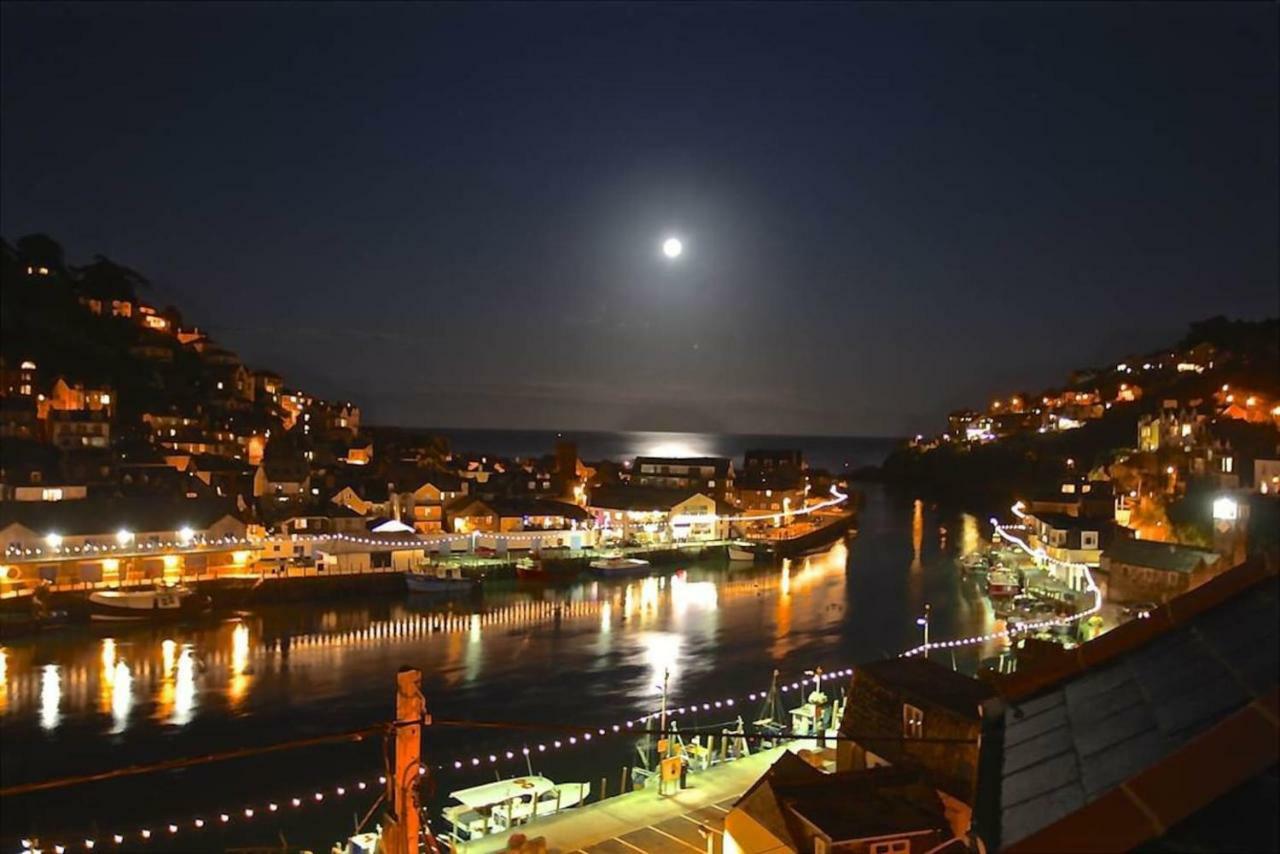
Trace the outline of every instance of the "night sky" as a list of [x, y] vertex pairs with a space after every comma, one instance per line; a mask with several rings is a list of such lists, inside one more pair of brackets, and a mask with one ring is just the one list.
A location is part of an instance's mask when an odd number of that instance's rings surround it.
[[[3, 5], [0, 229], [8, 240], [39, 230], [60, 238], [76, 263], [101, 252], [152, 277], [157, 301], [172, 300], [255, 366], [271, 366], [309, 390], [359, 400], [372, 421], [430, 426], [877, 434], [938, 430], [947, 409], [1062, 380], [1067, 370], [1177, 340], [1188, 321], [1215, 314], [1254, 318], [1277, 313], [1277, 5], [1271, 4], [722, 5], [16, 5]], [[658, 250], [669, 233], [684, 238], [687, 254], [672, 264]]]

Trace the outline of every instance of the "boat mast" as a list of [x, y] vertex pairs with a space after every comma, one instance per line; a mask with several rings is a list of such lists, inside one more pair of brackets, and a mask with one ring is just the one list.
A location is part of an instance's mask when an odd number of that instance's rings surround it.
[[770, 721], [781, 724], [784, 720], [784, 711], [780, 699], [778, 686], [779, 670], [775, 668], [772, 677], [771, 685], [762, 706], [758, 717], [759, 721]]

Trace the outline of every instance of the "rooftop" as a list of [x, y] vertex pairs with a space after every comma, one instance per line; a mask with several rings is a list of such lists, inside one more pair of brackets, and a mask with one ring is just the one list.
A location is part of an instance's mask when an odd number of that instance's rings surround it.
[[1020, 850], [1126, 850], [1151, 839], [1277, 763], [1276, 719], [1277, 671], [1280, 662], [1280, 591], [1275, 568], [1246, 563], [1153, 611], [1150, 619], [1131, 622], [1079, 648], [1044, 660], [1041, 665], [1000, 680], [1002, 699], [989, 704], [991, 726], [983, 741], [983, 762], [977, 816], [989, 847]]
[[701, 492], [693, 489], [668, 489], [657, 487], [633, 486], [605, 486], [591, 489], [588, 506], [614, 510], [665, 511]]
[[905, 695], [946, 709], [956, 714], [977, 720], [981, 717], [979, 709], [983, 702], [994, 696], [995, 690], [987, 683], [959, 673], [922, 657], [912, 656], [891, 658], [856, 667], [879, 684], [899, 689]]
[[[950, 836], [940, 800], [935, 790], [923, 782], [918, 772], [907, 768], [885, 767], [830, 774], [817, 770], [795, 754], [783, 753], [765, 774], [735, 805], [781, 839], [791, 839], [799, 843], [805, 838], [800, 819], [818, 828], [835, 843], [934, 828]], [[795, 850], [806, 850], [801, 844]]]
[[164, 499], [152, 497], [90, 497], [74, 501], [38, 502], [0, 502], [0, 529], [16, 522], [41, 535], [52, 531], [64, 536], [102, 535], [124, 530], [140, 533], [178, 530], [186, 525], [197, 531], [208, 527], [226, 515], [236, 515], [233, 502], [211, 499]]
[[1119, 539], [1111, 544], [1104, 552], [1104, 557], [1111, 561], [1174, 572], [1189, 573], [1196, 571], [1203, 564], [1213, 564], [1219, 559], [1219, 555], [1213, 551], [1175, 544], [1135, 539]]

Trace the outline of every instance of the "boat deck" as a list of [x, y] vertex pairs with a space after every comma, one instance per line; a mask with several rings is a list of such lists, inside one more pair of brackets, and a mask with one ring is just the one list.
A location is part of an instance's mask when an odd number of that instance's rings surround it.
[[[656, 854], [687, 854], [691, 851], [709, 852], [708, 837], [712, 837], [715, 851], [722, 850], [718, 837], [723, 835], [724, 818], [734, 801], [786, 750], [795, 749], [796, 744], [774, 748], [689, 776], [687, 789], [663, 796], [651, 789], [631, 792], [516, 828], [529, 839], [545, 838], [548, 852], [588, 852], [592, 854], [633, 854], [637, 851]], [[480, 853], [506, 850], [509, 833], [466, 843], [459, 851]]]

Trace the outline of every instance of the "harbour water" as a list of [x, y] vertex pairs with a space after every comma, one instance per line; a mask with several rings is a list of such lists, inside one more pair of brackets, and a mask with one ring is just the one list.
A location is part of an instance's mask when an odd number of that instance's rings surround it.
[[[558, 779], [618, 783], [620, 768], [634, 757], [632, 740], [612, 733], [612, 724], [658, 709], [663, 671], [669, 669], [671, 707], [739, 697], [765, 689], [774, 667], [789, 681], [818, 665], [830, 670], [897, 653], [921, 640], [915, 618], [929, 601], [934, 639], [988, 631], [995, 617], [975, 587], [960, 578], [953, 558], [991, 534], [979, 518], [942, 511], [874, 487], [868, 490], [857, 539], [782, 567], [738, 567], [722, 560], [692, 564], [654, 577], [607, 583], [583, 578], [555, 587], [512, 580], [487, 585], [480, 599], [454, 601], [412, 596], [273, 607], [207, 624], [101, 632], [82, 627], [7, 646], [0, 672], [1, 774], [4, 786], [359, 729], [390, 719], [396, 668], [406, 664], [421, 668], [430, 711], [438, 718], [545, 725], [548, 730], [428, 728], [424, 745], [434, 770], [423, 795], [436, 807], [449, 791], [525, 770], [522, 748], [532, 748], [538, 769]], [[376, 797], [382, 739], [374, 738], [6, 798], [2, 832], [6, 849], [34, 831], [51, 840], [100, 838], [151, 830], [148, 847], [190, 851], [281, 840], [321, 848], [348, 832]], [[569, 745], [564, 724], [607, 735]], [[713, 707], [689, 723], [730, 722], [735, 715]], [[986, 651], [966, 652], [954, 665], [971, 670]]]

